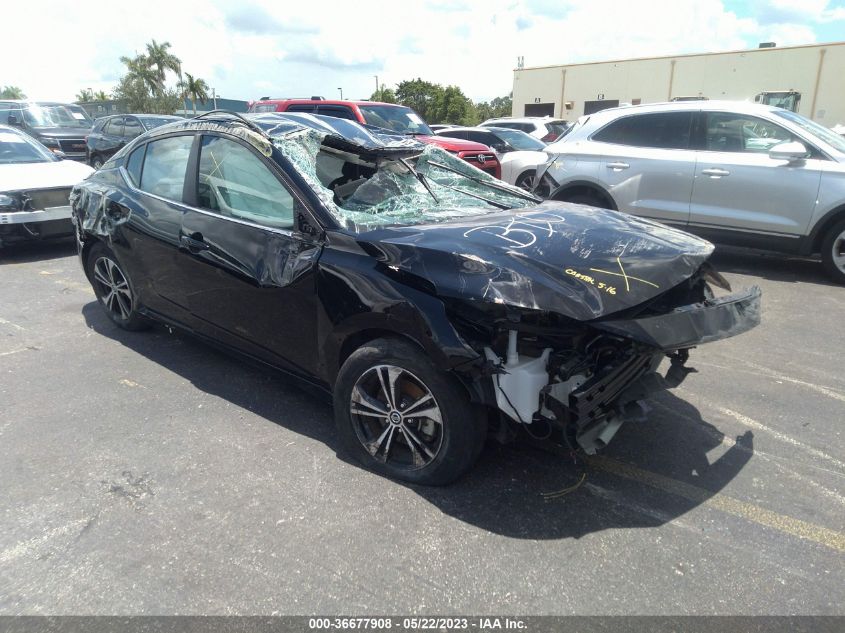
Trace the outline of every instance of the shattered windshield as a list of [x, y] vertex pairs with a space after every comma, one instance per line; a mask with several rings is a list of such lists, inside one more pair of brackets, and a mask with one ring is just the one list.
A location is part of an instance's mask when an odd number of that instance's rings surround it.
[[539, 201], [521, 190], [507, 185], [436, 146], [427, 145], [412, 149], [381, 150], [377, 151], [341, 149], [326, 141], [326, 135], [314, 129], [300, 130], [273, 138], [274, 145], [295, 165], [342, 226], [354, 230], [366, 230], [380, 226], [430, 223], [485, 214], [504, 209], [520, 208], [535, 204]]

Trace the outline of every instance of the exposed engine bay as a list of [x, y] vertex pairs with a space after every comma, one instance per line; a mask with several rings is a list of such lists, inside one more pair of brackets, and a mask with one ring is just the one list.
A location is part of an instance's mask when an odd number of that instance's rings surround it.
[[[676, 331], [678, 348], [666, 348], [647, 340], [639, 340], [610, 331], [619, 320], [596, 322], [590, 326], [550, 313], [483, 306], [472, 307], [462, 303], [453, 305], [451, 315], [462, 331], [477, 341], [486, 361], [483, 370], [504, 423], [514, 429], [521, 427], [531, 437], [541, 440], [553, 440], [571, 449], [593, 454], [607, 445], [625, 421], [644, 421], [649, 408], [645, 400], [653, 392], [677, 387], [694, 369], [687, 365], [691, 349], [689, 332]], [[720, 305], [708, 281], [728, 291], [731, 287], [706, 263], [694, 278], [637, 310], [640, 320], [671, 318], [674, 313], [691, 313], [690, 306]], [[760, 298], [756, 288], [749, 292], [749, 299], [737, 309], [739, 318], [730, 325], [719, 315], [726, 328], [710, 335], [722, 338], [745, 331], [759, 323], [759, 313], [750, 297]], [[665, 374], [658, 373], [663, 360], [669, 361]], [[700, 343], [711, 339], [700, 332]], [[509, 437], [506, 432], [499, 434], [500, 439]]]

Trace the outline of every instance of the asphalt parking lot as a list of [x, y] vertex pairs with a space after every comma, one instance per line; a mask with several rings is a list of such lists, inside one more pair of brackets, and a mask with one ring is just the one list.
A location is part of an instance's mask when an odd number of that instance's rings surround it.
[[[410, 613], [613, 614], [842, 614], [845, 601], [845, 364], [845, 288], [828, 283], [818, 263], [732, 251], [718, 253], [714, 261], [735, 286], [760, 284], [764, 293], [763, 324], [751, 333], [695, 350], [689, 363], [698, 369], [679, 389], [655, 398], [649, 421], [624, 427], [603, 455], [584, 464], [525, 445], [486, 448], [474, 472], [450, 488], [414, 488], [372, 475], [338, 455], [329, 405], [291, 385], [162, 327], [141, 334], [117, 330], [100, 311], [70, 243], [20, 247], [0, 252], [0, 481], [0, 614], [405, 614]], [[571, 493], [548, 500], [542, 495], [578, 484]]]

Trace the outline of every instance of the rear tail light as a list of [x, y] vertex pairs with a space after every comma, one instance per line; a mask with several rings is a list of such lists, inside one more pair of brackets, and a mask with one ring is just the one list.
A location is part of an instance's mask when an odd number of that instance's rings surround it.
[[554, 141], [558, 138], [558, 134], [554, 132], [550, 132], [541, 138], [542, 142], [550, 143]]

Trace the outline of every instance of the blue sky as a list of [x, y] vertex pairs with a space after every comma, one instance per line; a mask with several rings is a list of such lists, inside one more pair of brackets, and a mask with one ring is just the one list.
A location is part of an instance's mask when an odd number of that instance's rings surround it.
[[[224, 98], [255, 99], [261, 96], [338, 96], [342, 87], [345, 98], [367, 98], [374, 91], [377, 74], [380, 82], [392, 87], [401, 80], [419, 77], [437, 83], [458, 85], [474, 100], [486, 100], [509, 93], [518, 55], [529, 66], [757, 47], [760, 41], [774, 41], [781, 46], [845, 40], [845, 0], [484, 0], [423, 0], [287, 2], [280, 0], [147, 0], [143, 3], [107, 4], [85, 0], [40, 0], [38, 21], [33, 21], [28, 3], [14, 2], [4, 6], [4, 24], [18, 24], [21, 28], [5, 29], [0, 68], [0, 84], [18, 85], [32, 98], [70, 100], [82, 88], [110, 91], [123, 71], [118, 57], [141, 51], [148, 40], [169, 41], [187, 71], [203, 78]], [[36, 41], [64, 43], [60, 47], [31, 45]], [[87, 34], [67, 44], [67, 33]], [[8, 51], [27, 51], [12, 56]]]

